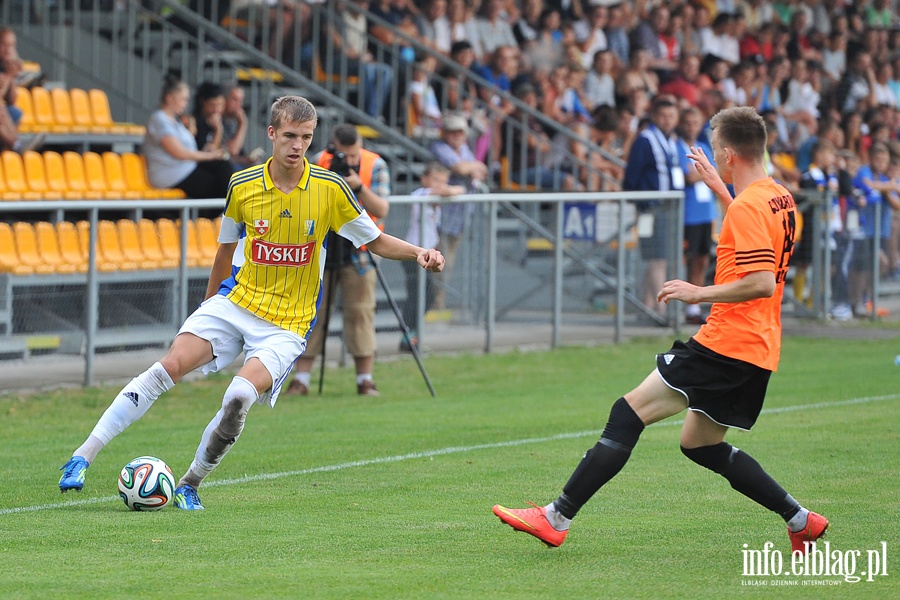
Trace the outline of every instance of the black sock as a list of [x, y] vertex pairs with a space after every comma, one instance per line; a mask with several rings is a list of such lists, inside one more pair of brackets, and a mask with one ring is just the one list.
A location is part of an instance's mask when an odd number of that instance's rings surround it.
[[588, 450], [564, 487], [563, 492], [554, 503], [556, 511], [572, 520], [580, 509], [602, 486], [616, 475], [625, 465], [644, 428], [643, 423], [624, 398], [620, 398], [612, 406], [608, 422], [600, 439], [594, 447]]
[[723, 476], [734, 489], [766, 508], [781, 515], [786, 521], [793, 517], [801, 508], [794, 498], [787, 493], [751, 456], [725, 442], [714, 445], [688, 449], [682, 447], [682, 452], [693, 461]]

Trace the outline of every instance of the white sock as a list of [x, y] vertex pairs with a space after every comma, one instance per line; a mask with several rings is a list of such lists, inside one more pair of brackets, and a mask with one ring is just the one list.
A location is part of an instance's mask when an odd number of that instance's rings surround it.
[[[259, 397], [257, 390], [251, 382], [241, 376], [235, 376], [224, 394], [222, 406], [207, 426], [204, 432], [194, 458], [188, 472], [179, 480], [179, 485], [186, 484], [197, 489], [207, 475], [213, 470], [238, 439], [243, 429], [246, 414]], [[219, 427], [225, 414], [225, 407], [235, 399], [241, 400], [241, 415], [233, 422], [224, 424], [214, 442], [213, 435]], [[223, 444], [222, 440], [223, 436], [231, 438], [232, 442]]]
[[809, 511], [806, 509], [801, 507], [800, 511], [787, 521], [787, 525], [791, 532], [797, 532], [803, 530], [807, 525]]
[[304, 385], [308, 388], [310, 387], [311, 377], [311, 372], [303, 372], [297, 371], [294, 376], [294, 379]]
[[553, 528], [559, 531], [567, 531], [569, 528], [572, 521], [571, 519], [567, 518], [561, 514], [555, 509], [555, 506], [552, 502], [545, 507], [546, 517]]
[[100, 447], [94, 448], [97, 444], [88, 439], [76, 454], [86, 458], [91, 463], [99, 450], [130, 425], [142, 417], [157, 398], [175, 385], [170, 376], [158, 361], [147, 370], [136, 377], [123, 388], [101, 417], [90, 435], [100, 442]]
[[365, 381], [372, 381], [373, 377], [371, 373], [365, 373], [363, 374], [358, 374], [357, 377], [357, 385], [361, 384]]

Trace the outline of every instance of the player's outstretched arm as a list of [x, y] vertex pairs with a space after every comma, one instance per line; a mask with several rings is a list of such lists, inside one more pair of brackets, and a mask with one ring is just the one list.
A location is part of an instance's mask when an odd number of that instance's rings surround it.
[[682, 280], [672, 280], [665, 282], [657, 297], [658, 301], [667, 303], [671, 300], [679, 300], [688, 304], [696, 304], [701, 302], [718, 303], [734, 303], [770, 297], [774, 294], [776, 288], [774, 271], [756, 271], [747, 274], [735, 281], [724, 284], [705, 286], [697, 286]]
[[441, 253], [435, 249], [425, 249], [388, 234], [383, 233], [374, 240], [367, 243], [367, 247], [375, 254], [385, 258], [396, 260], [416, 260], [425, 270], [440, 272], [444, 265], [444, 259]]

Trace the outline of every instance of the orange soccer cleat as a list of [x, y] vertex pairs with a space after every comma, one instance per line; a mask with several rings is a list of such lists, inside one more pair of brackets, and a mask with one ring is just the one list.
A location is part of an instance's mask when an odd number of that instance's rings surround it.
[[493, 506], [493, 513], [512, 528], [529, 534], [539, 539], [550, 547], [559, 547], [565, 539], [569, 530], [559, 531], [551, 525], [546, 516], [546, 508], [531, 503], [534, 508], [520, 509], [511, 509], [498, 505]]
[[808, 515], [807, 523], [803, 530], [795, 532], [788, 531], [792, 547], [792, 552], [800, 552], [805, 556], [810, 548], [808, 542], [813, 542], [825, 536], [827, 530], [829, 526], [829, 521], [821, 515], [810, 511]]

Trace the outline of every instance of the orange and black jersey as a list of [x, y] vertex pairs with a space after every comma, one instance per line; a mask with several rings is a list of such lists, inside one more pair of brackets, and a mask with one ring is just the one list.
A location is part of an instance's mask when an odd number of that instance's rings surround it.
[[775, 274], [776, 290], [772, 297], [734, 303], [713, 303], [709, 318], [694, 337], [697, 342], [720, 354], [747, 362], [771, 371], [777, 370], [781, 344], [781, 307], [785, 278], [797, 231], [796, 205], [789, 191], [770, 177], [753, 183], [734, 199], [724, 218], [717, 251], [715, 284], [728, 284], [754, 271], [770, 271]]

